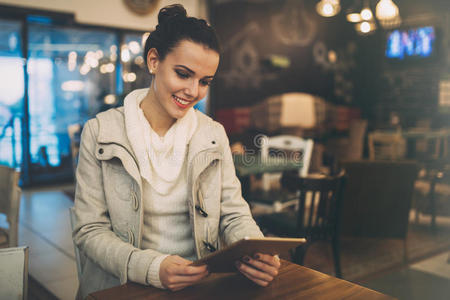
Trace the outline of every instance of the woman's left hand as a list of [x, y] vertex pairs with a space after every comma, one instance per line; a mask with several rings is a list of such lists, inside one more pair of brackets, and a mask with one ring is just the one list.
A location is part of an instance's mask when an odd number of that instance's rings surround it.
[[266, 286], [278, 275], [278, 271], [280, 267], [280, 259], [276, 255], [274, 256], [266, 254], [256, 253], [253, 257], [247, 256], [243, 257], [241, 261], [236, 261], [236, 267], [241, 273], [252, 281], [261, 286]]

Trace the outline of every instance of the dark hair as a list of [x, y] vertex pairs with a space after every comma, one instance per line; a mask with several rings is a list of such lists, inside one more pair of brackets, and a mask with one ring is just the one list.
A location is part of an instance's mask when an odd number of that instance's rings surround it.
[[192, 17], [188, 17], [185, 8], [179, 4], [175, 4], [164, 7], [159, 11], [158, 18], [158, 24], [155, 30], [150, 34], [145, 43], [144, 56], [146, 62], [149, 49], [154, 48], [158, 51], [159, 58], [163, 60], [168, 53], [182, 40], [189, 40], [203, 45], [220, 54], [220, 48], [218, 38], [215, 31], [205, 20]]

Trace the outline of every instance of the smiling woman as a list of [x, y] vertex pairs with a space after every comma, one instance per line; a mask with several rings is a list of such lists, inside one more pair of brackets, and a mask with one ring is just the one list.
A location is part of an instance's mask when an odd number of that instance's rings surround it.
[[[151, 78], [150, 88], [131, 91], [125, 99], [124, 106], [98, 114], [96, 118], [87, 122], [82, 133], [76, 186], [74, 241], [87, 258], [81, 273], [79, 296], [84, 298], [91, 292], [130, 281], [175, 290], [194, 284], [209, 274], [206, 265], [192, 267], [191, 262], [201, 258], [215, 250], [247, 237], [263, 237], [252, 217], [246, 201], [242, 198], [240, 184], [236, 176], [228, 140], [222, 126], [192, 107], [206, 95], [219, 63], [220, 49], [214, 29], [203, 20], [187, 16], [182, 5], [171, 5], [160, 10], [158, 18], [159, 24], [146, 41], [144, 55]], [[236, 269], [254, 282], [262, 286], [268, 285], [278, 273], [279, 259], [270, 255], [258, 254], [253, 258], [246, 257], [236, 263]]]
[[159, 135], [163, 136], [174, 122], [184, 116], [190, 108], [206, 96], [210, 83], [213, 78], [218, 66], [219, 60], [219, 54], [215, 51], [203, 45], [187, 40], [182, 40], [162, 61], [155, 48], [150, 49], [147, 56], [147, 63], [151, 74], [154, 74], [154, 79], [150, 88], [149, 92], [142, 102], [141, 106], [147, 119], [152, 127]]

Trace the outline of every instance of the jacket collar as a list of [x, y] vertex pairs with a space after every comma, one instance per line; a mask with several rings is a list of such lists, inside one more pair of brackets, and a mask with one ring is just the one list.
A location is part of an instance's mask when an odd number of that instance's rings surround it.
[[[96, 116], [99, 122], [99, 131], [97, 141], [102, 144], [115, 144], [124, 147], [133, 157], [136, 161], [136, 156], [132, 149], [126, 133], [124, 113], [124, 107], [119, 107], [100, 113]], [[219, 148], [218, 137], [214, 136], [215, 131], [213, 128], [213, 123], [212, 119], [200, 112], [196, 111], [198, 122], [198, 126], [191, 139], [188, 149], [188, 161], [190, 162], [197, 154], [206, 150], [213, 150]]]

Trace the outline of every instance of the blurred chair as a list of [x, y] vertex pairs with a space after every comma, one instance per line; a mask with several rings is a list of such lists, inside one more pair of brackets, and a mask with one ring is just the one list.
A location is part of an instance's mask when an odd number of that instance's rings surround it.
[[21, 174], [14, 169], [6, 166], [0, 166], [0, 213], [5, 214], [7, 218], [8, 228], [0, 228], [0, 234], [5, 235], [7, 239], [8, 247], [17, 247], [18, 243], [18, 223], [20, 204], [20, 198], [21, 190], [18, 186], [19, 178]]
[[[266, 136], [261, 139], [261, 162], [274, 161], [280, 160], [280, 165], [284, 165], [290, 162], [300, 163], [297, 172], [299, 176], [306, 176], [308, 173], [314, 144], [312, 139], [304, 139], [297, 136], [285, 135], [269, 137]], [[280, 182], [283, 172], [265, 172], [262, 176], [262, 190], [254, 191], [247, 199], [254, 205], [261, 205], [266, 206], [265, 213], [277, 212], [281, 211], [286, 207], [290, 206], [297, 203], [297, 197], [280, 190], [281, 189]]]
[[394, 160], [403, 159], [406, 154], [406, 140], [402, 137], [401, 132], [385, 132], [375, 131], [368, 134], [368, 140], [369, 156], [370, 160]]
[[430, 224], [432, 229], [436, 229], [436, 215], [445, 216], [450, 216], [450, 165], [448, 161], [444, 160], [438, 160], [433, 163], [429, 163], [426, 169], [425, 176], [416, 181], [414, 187], [414, 207], [416, 211], [416, 223], [419, 219], [419, 214], [427, 214], [431, 215], [431, 220]]
[[292, 257], [293, 261], [299, 264], [303, 264], [305, 255], [308, 248], [312, 243], [321, 240], [327, 240], [331, 239], [336, 276], [341, 278], [339, 230], [339, 223], [341, 202], [345, 176], [341, 174], [335, 177], [325, 177], [319, 178], [301, 177], [289, 175], [282, 178], [283, 185], [291, 190], [295, 190], [299, 192], [298, 205], [298, 210], [291, 210], [285, 212], [263, 215], [256, 220], [264, 232], [284, 237], [306, 237], [308, 243], [299, 247], [292, 253]]
[[331, 138], [327, 141], [327, 152], [331, 152], [337, 159], [341, 161], [346, 160], [355, 160], [362, 159], [364, 147], [364, 140], [366, 132], [367, 126], [367, 120], [361, 119], [356, 119], [351, 121], [349, 127], [348, 136], [345, 137]]
[[[73, 242], [75, 255], [77, 268], [78, 278], [79, 282], [81, 282], [81, 276], [83, 271], [83, 267], [86, 259], [85, 255], [81, 252], [73, 240]], [[73, 209], [74, 209], [72, 206], [70, 209], [69, 207], [70, 218], [72, 231], [73, 231], [75, 224], [76, 220], [75, 219], [75, 215]]]
[[0, 299], [27, 299], [28, 289], [28, 258], [29, 254], [28, 247], [14, 247], [1, 249], [0, 250]]
[[372, 161], [363, 160], [343, 162], [343, 167], [347, 175], [347, 180], [342, 207], [342, 217], [341, 232], [343, 236], [374, 238], [385, 238], [404, 239], [404, 259], [407, 260], [406, 245], [406, 239], [408, 231], [409, 217], [415, 180], [418, 173], [418, 166], [416, 162], [410, 161]]
[[[267, 137], [262, 139], [261, 150], [261, 157], [262, 161], [269, 159], [269, 157], [275, 157], [286, 161], [293, 160], [301, 160], [302, 165], [298, 171], [299, 175], [305, 177], [308, 173], [314, 143], [312, 139], [304, 139], [297, 136], [281, 135], [282, 136]], [[263, 176], [263, 190], [268, 191], [271, 187], [271, 182], [275, 179], [278, 183], [281, 178], [281, 173], [273, 174], [275, 173], [265, 173]]]

